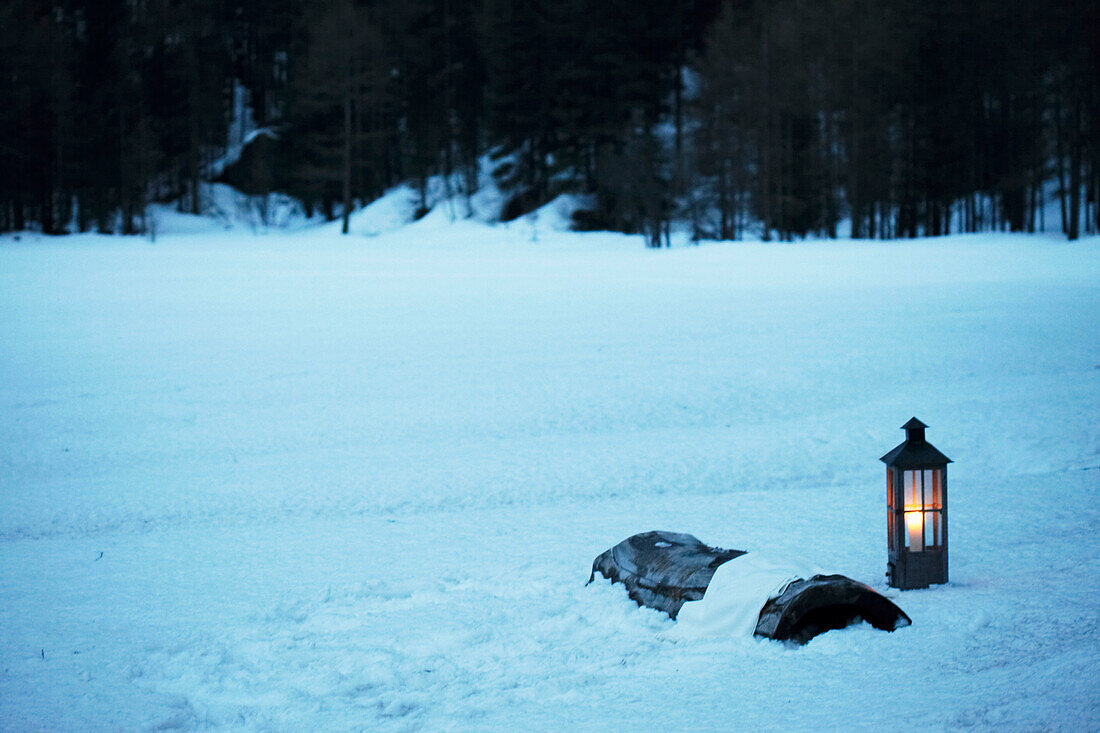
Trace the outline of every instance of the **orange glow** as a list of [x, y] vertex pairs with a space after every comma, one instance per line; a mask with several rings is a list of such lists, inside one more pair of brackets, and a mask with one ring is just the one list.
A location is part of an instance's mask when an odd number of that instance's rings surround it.
[[924, 521], [923, 512], [919, 510], [914, 511], [910, 511], [910, 507], [906, 507], [905, 515], [908, 534], [909, 546], [910, 551], [917, 552], [923, 551], [924, 547]]

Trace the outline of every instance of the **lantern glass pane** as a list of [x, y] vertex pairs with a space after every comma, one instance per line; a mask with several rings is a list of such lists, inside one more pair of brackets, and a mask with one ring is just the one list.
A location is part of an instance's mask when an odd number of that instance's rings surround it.
[[924, 534], [925, 532], [924, 542], [926, 546], [934, 546], [939, 545], [935, 538], [935, 525], [938, 524], [938, 512], [924, 512]]
[[903, 472], [904, 496], [905, 509], [920, 508], [921, 504], [920, 494], [920, 490], [918, 482], [918, 472], [909, 470]]
[[888, 509], [894, 509], [894, 473], [892, 468], [888, 467], [887, 470], [887, 493], [888, 491], [887, 501]]
[[938, 469], [931, 472], [932, 476], [931, 508], [942, 509], [942, 493], [943, 471]]
[[933, 500], [933, 475], [934, 471], [930, 470], [923, 470], [923, 504], [927, 507], [931, 507]]

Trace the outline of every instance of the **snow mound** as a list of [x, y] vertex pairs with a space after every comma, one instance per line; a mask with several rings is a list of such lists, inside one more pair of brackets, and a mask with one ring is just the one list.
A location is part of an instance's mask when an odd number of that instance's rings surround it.
[[[401, 185], [388, 191], [381, 197], [371, 202], [364, 207], [352, 212], [349, 217], [349, 234], [364, 236], [375, 236], [402, 228], [414, 220], [417, 206], [415, 193], [408, 185]], [[341, 227], [340, 221], [327, 225]]]
[[593, 205], [592, 196], [568, 193], [559, 195], [527, 216], [536, 219], [540, 226], [550, 231], [571, 231], [573, 227], [573, 216], [575, 212], [581, 209], [589, 208]]
[[[349, 234], [372, 237], [396, 231], [413, 224], [421, 231], [449, 225], [464, 220], [486, 223], [498, 222], [505, 197], [487, 171], [488, 162], [483, 158], [479, 171], [477, 191], [467, 194], [468, 184], [461, 174], [429, 176], [422, 192], [408, 183], [391, 188], [378, 198], [352, 211], [349, 217]], [[339, 230], [343, 223], [326, 221], [325, 227]], [[422, 202], [427, 211], [417, 218]]]
[[665, 632], [669, 639], [683, 639], [722, 636], [751, 638], [754, 634], [761, 611], [768, 601], [781, 595], [789, 584], [799, 579], [810, 578], [823, 571], [794, 561], [755, 552], [754, 551], [718, 566], [702, 600], [686, 602], [678, 614], [676, 626]]
[[224, 183], [202, 183], [200, 187], [201, 213], [197, 215], [180, 211], [181, 206], [178, 201], [167, 204], [151, 204], [147, 209], [147, 227], [149, 235], [158, 236], [169, 234], [199, 234], [238, 230], [260, 234], [272, 230], [290, 230], [299, 229], [319, 219], [307, 217], [302, 203], [288, 195], [276, 192], [263, 195], [248, 195]]

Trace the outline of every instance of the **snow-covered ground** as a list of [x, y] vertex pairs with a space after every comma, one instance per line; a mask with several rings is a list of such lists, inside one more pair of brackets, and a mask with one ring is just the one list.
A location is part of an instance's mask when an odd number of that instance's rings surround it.
[[[402, 228], [342, 239], [329, 226], [258, 237], [243, 231], [159, 235], [156, 241], [95, 236], [0, 238], [0, 730], [200, 729], [318, 730], [941, 729], [1100, 729], [1100, 502], [1100, 241], [994, 235], [900, 242], [726, 244], [650, 252], [635, 237], [564, 234], [531, 218], [496, 227], [429, 218]], [[864, 625], [826, 634], [799, 648], [748, 638], [675, 638], [667, 617], [636, 606], [607, 581], [584, 587], [593, 557], [630, 534], [654, 528], [690, 532], [711, 544], [790, 556], [871, 583], [910, 614], [914, 625], [889, 635]], [[930, 425], [928, 439], [951, 458], [951, 584], [901, 593], [885, 588], [885, 472], [878, 458], [904, 438], [898, 427], [914, 415]]]

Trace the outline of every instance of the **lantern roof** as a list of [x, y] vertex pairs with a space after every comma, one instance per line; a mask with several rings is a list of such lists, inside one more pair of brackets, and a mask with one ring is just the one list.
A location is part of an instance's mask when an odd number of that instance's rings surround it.
[[906, 431], [906, 440], [879, 459], [888, 465], [904, 470], [944, 466], [952, 461], [925, 440], [924, 430], [927, 426], [913, 416], [902, 428]]

